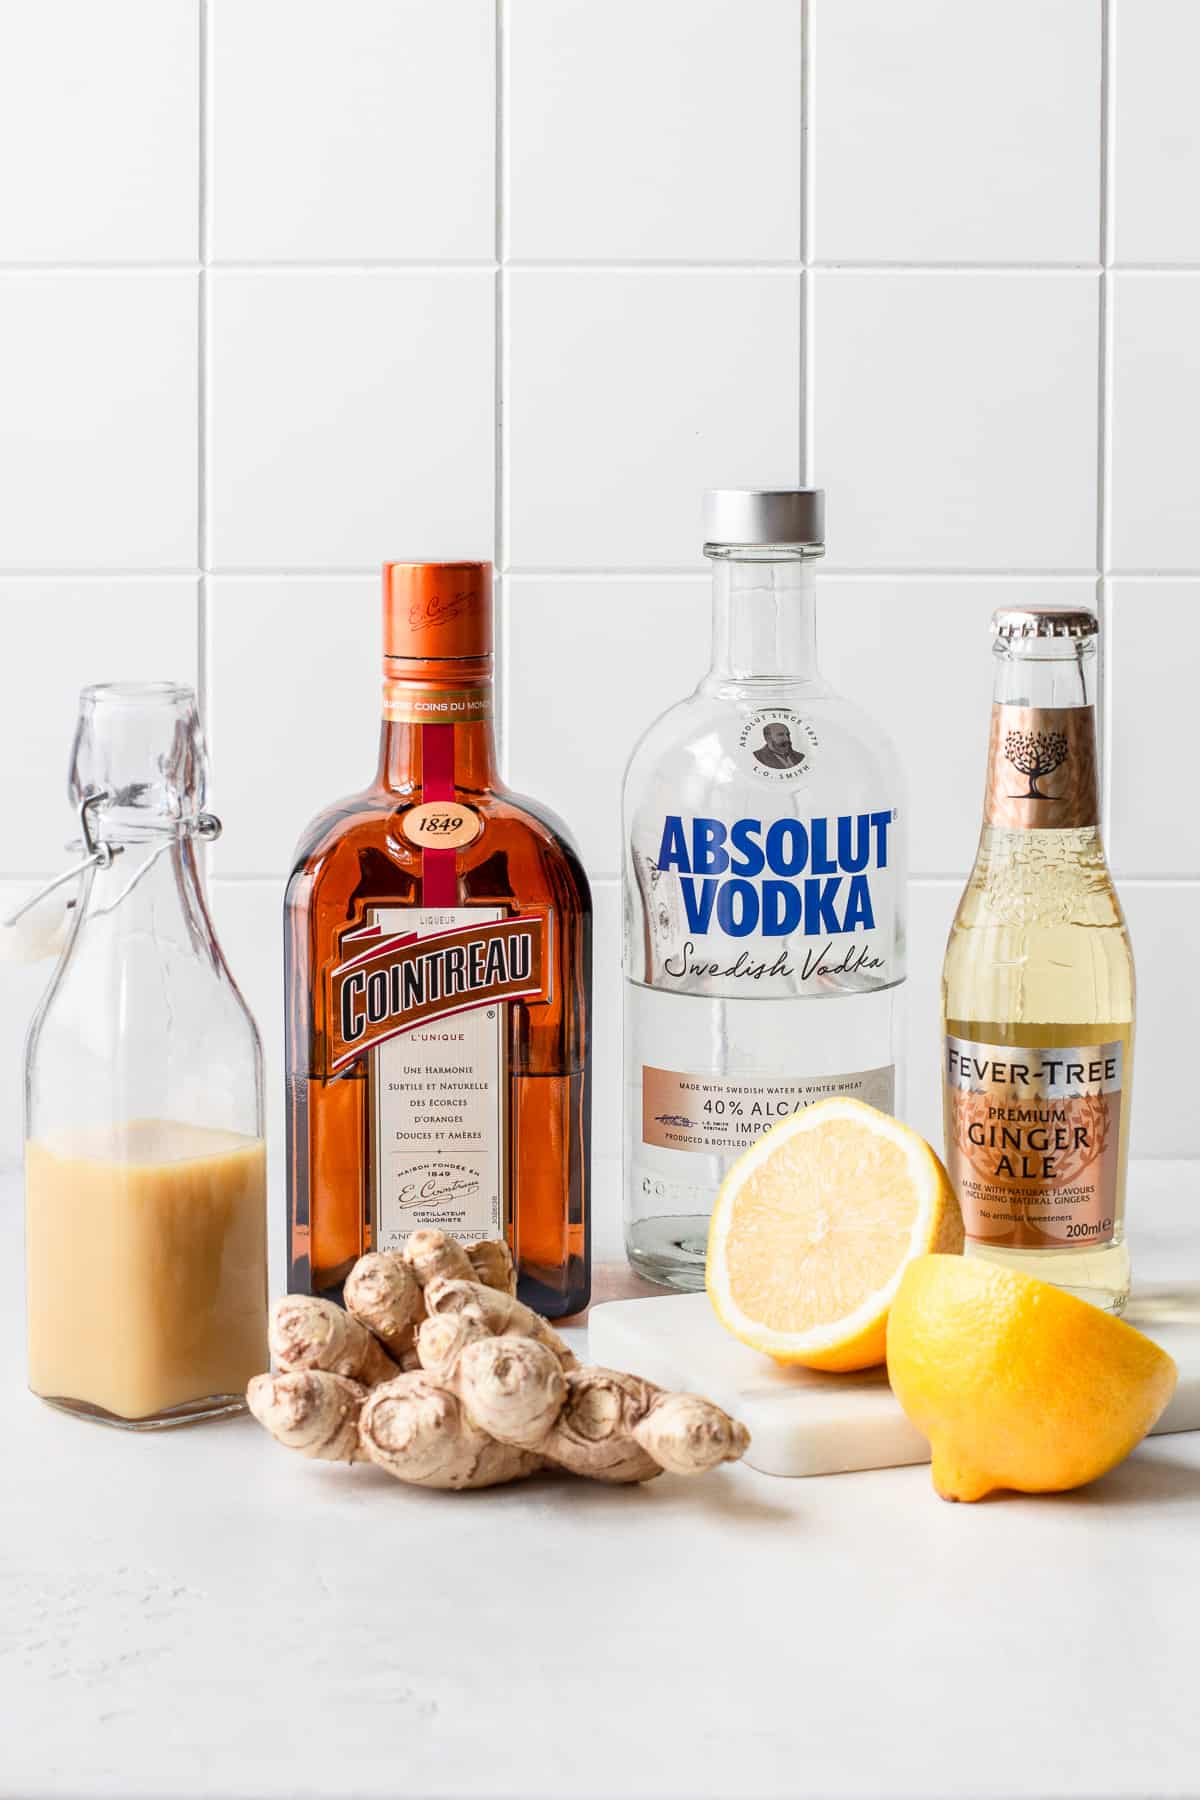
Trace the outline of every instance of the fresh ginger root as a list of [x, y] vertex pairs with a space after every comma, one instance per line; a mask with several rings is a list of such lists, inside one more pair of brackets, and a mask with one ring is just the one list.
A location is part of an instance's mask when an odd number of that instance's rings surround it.
[[371, 1461], [405, 1483], [457, 1490], [498, 1485], [550, 1467], [612, 1483], [648, 1481], [663, 1472], [695, 1475], [742, 1456], [750, 1441], [746, 1429], [706, 1399], [667, 1392], [630, 1374], [580, 1365], [570, 1348], [545, 1320], [514, 1298], [511, 1260], [504, 1245], [460, 1245], [439, 1231], [415, 1232], [402, 1252], [377, 1253], [360, 1259], [345, 1284], [348, 1313], [324, 1301], [288, 1296], [273, 1308], [270, 1341], [283, 1372], [255, 1377], [247, 1392], [251, 1412], [279, 1441], [313, 1458]]
[[511, 1254], [506, 1243], [501, 1240], [484, 1240], [465, 1246], [474, 1274], [473, 1279], [484, 1286], [515, 1297], [516, 1291], [516, 1272]]
[[411, 1268], [401, 1255], [395, 1252], [371, 1253], [359, 1259], [346, 1280], [343, 1291], [347, 1310], [368, 1330], [380, 1338], [397, 1361], [413, 1348], [416, 1328], [425, 1316], [423, 1290]]
[[465, 1246], [438, 1230], [424, 1229], [412, 1234], [403, 1251], [376, 1252], [360, 1258], [345, 1282], [344, 1295], [347, 1310], [380, 1339], [393, 1357], [402, 1363], [413, 1349], [416, 1330], [426, 1315], [424, 1288], [436, 1280], [457, 1279], [487, 1286], [502, 1295], [515, 1296], [515, 1268], [506, 1242], [489, 1239]]
[[430, 1319], [466, 1313], [481, 1323], [489, 1334], [497, 1336], [513, 1334], [530, 1338], [546, 1347], [566, 1370], [577, 1367], [578, 1360], [565, 1341], [545, 1320], [517, 1299], [470, 1281], [439, 1278], [427, 1283], [425, 1291], [426, 1310]]
[[544, 1464], [539, 1456], [496, 1440], [476, 1424], [453, 1392], [436, 1384], [427, 1374], [419, 1371], [380, 1385], [367, 1396], [358, 1425], [361, 1453], [402, 1481], [436, 1488], [459, 1489], [498, 1485], [536, 1472]]
[[277, 1362], [286, 1370], [314, 1369], [327, 1371], [370, 1386], [397, 1375], [401, 1370], [379, 1341], [359, 1320], [333, 1303], [314, 1297], [294, 1295], [279, 1300], [272, 1309], [269, 1331], [269, 1345]]
[[359, 1419], [368, 1390], [359, 1383], [323, 1370], [299, 1370], [254, 1376], [247, 1389], [247, 1398], [250, 1411], [279, 1441], [309, 1457], [325, 1460], [353, 1460], [359, 1456]]
[[738, 1460], [750, 1443], [746, 1429], [711, 1403], [696, 1396], [669, 1394], [638, 1377], [598, 1367], [577, 1368], [564, 1372], [543, 1344], [518, 1337], [479, 1337], [462, 1349], [451, 1383], [472, 1418], [496, 1438], [536, 1452], [574, 1474], [611, 1482], [636, 1482], [653, 1478], [666, 1469], [685, 1475], [702, 1473], [727, 1460]]

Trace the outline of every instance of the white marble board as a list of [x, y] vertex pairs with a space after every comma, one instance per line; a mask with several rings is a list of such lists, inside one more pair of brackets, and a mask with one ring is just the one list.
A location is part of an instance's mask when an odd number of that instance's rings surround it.
[[[927, 1443], [905, 1417], [890, 1390], [883, 1368], [845, 1376], [782, 1368], [736, 1341], [718, 1324], [705, 1294], [615, 1301], [594, 1306], [588, 1318], [591, 1360], [635, 1373], [666, 1387], [704, 1394], [744, 1422], [753, 1436], [746, 1462], [764, 1473], [786, 1476], [808, 1476], [915, 1464], [929, 1461]], [[1200, 1286], [1200, 1282], [1136, 1291], [1126, 1320], [1151, 1334], [1176, 1360], [1180, 1371], [1176, 1395], [1154, 1430], [1163, 1433], [1200, 1429]]]

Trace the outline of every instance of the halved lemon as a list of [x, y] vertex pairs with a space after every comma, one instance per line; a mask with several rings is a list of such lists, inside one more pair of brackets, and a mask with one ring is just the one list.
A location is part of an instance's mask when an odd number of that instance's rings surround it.
[[825, 1099], [775, 1125], [728, 1171], [712, 1215], [707, 1255], [706, 1287], [720, 1321], [734, 1336], [778, 1361], [838, 1372], [867, 1368], [885, 1361], [887, 1316], [905, 1267], [916, 1257], [932, 1251], [961, 1252], [964, 1236], [959, 1206], [945, 1169], [926, 1141], [897, 1120], [849, 1097]]
[[929, 1256], [907, 1267], [889, 1322], [887, 1356], [891, 1386], [908, 1417], [930, 1441], [934, 1489], [945, 1499], [972, 1502], [1001, 1487], [1025, 1492], [1062, 1491], [1088, 1483], [1117, 1465], [1151, 1429], [1174, 1393], [1178, 1371], [1172, 1358], [1149, 1337], [1079, 1298], [1026, 1275], [972, 1259]]

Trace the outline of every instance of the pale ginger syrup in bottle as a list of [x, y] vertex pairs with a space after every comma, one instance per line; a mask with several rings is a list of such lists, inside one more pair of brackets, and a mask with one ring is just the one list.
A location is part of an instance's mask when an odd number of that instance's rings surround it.
[[950, 933], [943, 974], [943, 1082], [947, 1164], [962, 1206], [969, 1255], [1028, 1273], [1117, 1314], [1126, 1304], [1131, 1279], [1124, 1218], [1134, 1027], [1134, 968], [1128, 935], [1101, 839], [1095, 709], [1097, 622], [1088, 611], [1041, 607], [998, 611], [992, 622], [996, 673], [979, 852]]

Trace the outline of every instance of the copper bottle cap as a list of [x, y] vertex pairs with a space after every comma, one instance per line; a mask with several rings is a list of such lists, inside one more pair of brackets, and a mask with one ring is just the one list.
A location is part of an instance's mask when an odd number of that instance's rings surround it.
[[493, 649], [492, 564], [484, 562], [395, 563], [384, 563], [384, 653], [387, 658], [441, 660], [490, 658]]

